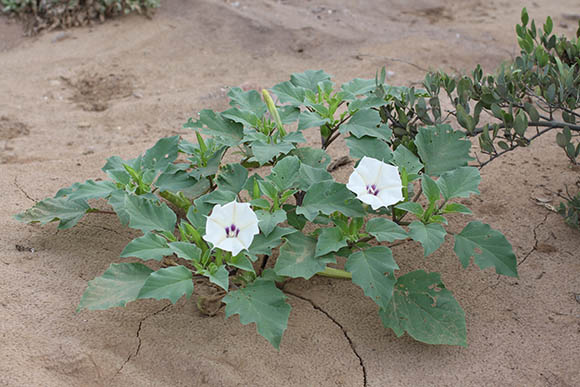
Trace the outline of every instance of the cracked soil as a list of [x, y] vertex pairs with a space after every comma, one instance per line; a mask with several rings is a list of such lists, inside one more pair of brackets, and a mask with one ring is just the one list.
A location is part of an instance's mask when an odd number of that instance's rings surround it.
[[[74, 313], [87, 281], [103, 273], [137, 232], [121, 227], [115, 216], [103, 214], [86, 217], [73, 229], [58, 232], [55, 226], [22, 225], [11, 216], [74, 182], [105, 177], [99, 169], [109, 155], [136, 156], [161, 137], [177, 134], [193, 140], [192, 133], [180, 126], [203, 108], [225, 110], [227, 87], [240, 85], [247, 89], [269, 87], [288, 78], [292, 72], [323, 68], [340, 84], [355, 77], [371, 78], [382, 65], [391, 71], [388, 82], [394, 85], [419, 85], [427, 68], [456, 72], [470, 71], [478, 62], [489, 72], [519, 51], [514, 30], [523, 5], [538, 22], [551, 14], [557, 32], [573, 35], [575, 25], [568, 16], [580, 14], [578, 1], [545, 2], [457, 0], [370, 1], [168, 0], [151, 20], [134, 15], [87, 28], [67, 30], [67, 39], [57, 39], [59, 31], [23, 39], [21, 26], [0, 18], [0, 117], [5, 117], [0, 146], [0, 181], [3, 199], [0, 206], [0, 386], [532, 386], [580, 386], [580, 263], [580, 234], [566, 226], [561, 217], [536, 204], [537, 196], [557, 206], [560, 200], [551, 193], [575, 184], [579, 178], [550, 134], [528, 147], [508, 154], [482, 168], [481, 196], [468, 199], [477, 218], [503, 232], [513, 245], [519, 261], [519, 279], [498, 277], [492, 270], [462, 269], [449, 240], [435, 253], [424, 260], [421, 248], [411, 243], [392, 249], [402, 273], [418, 268], [442, 272], [442, 279], [466, 311], [469, 347], [427, 346], [383, 329], [374, 303], [357, 287], [347, 282], [318, 277], [309, 282], [294, 279], [285, 285], [293, 310], [279, 352], [256, 333], [255, 325], [241, 326], [237, 317], [224, 320], [223, 309], [212, 318], [199, 313], [192, 301], [182, 299], [174, 305], [148, 299], [108, 311]], [[116, 81], [84, 94], [97, 97], [98, 108], [86, 109], [72, 85], [96, 85], [85, 81], [87, 76]], [[342, 139], [329, 150], [335, 160], [348, 153]], [[459, 215], [450, 221], [450, 231], [459, 231], [470, 219]], [[332, 173], [343, 182], [353, 167], [345, 164]]]

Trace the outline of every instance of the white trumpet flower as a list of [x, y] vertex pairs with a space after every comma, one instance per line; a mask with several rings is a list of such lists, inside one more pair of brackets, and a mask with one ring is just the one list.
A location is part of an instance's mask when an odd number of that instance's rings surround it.
[[397, 167], [385, 163], [376, 159], [371, 158], [364, 156], [354, 171], [350, 176], [348, 184], [346, 185], [349, 190], [356, 194], [358, 199], [364, 203], [368, 204], [375, 210], [381, 207], [386, 207], [395, 204], [404, 199], [402, 192], [402, 182]]
[[234, 201], [223, 205], [216, 205], [207, 219], [206, 226], [206, 232], [203, 239], [211, 243], [216, 247], [230, 252], [235, 256], [245, 249], [249, 248], [255, 235], [259, 233], [258, 222], [258, 218], [251, 208], [249, 203], [238, 203]]

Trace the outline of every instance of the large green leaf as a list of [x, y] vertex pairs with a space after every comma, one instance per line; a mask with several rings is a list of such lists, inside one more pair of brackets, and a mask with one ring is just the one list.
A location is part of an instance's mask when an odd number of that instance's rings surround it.
[[323, 271], [328, 263], [336, 262], [332, 256], [316, 257], [315, 255], [317, 240], [301, 233], [294, 233], [285, 236], [286, 242], [280, 249], [279, 256], [276, 262], [274, 269], [278, 275], [287, 276], [293, 278], [301, 277], [307, 279], [309, 279], [317, 273]]
[[237, 146], [243, 140], [243, 125], [240, 124], [225, 118], [209, 109], [204, 109], [199, 114], [199, 120], [194, 124], [189, 126], [204, 127], [203, 132], [208, 135], [213, 136], [218, 143], [228, 146]]
[[270, 143], [270, 144], [260, 141], [254, 141], [251, 145], [252, 151], [254, 155], [254, 159], [262, 165], [267, 163], [277, 156], [286, 154], [293, 150], [295, 147], [292, 143], [288, 142], [281, 142], [276, 144]]
[[200, 248], [196, 245], [192, 243], [186, 242], [173, 242], [168, 244], [173, 253], [175, 253], [178, 257], [192, 261], [199, 261], [201, 257], [202, 252]]
[[271, 213], [268, 211], [262, 210], [258, 210], [255, 212], [258, 218], [259, 222], [259, 227], [263, 234], [267, 237], [276, 227], [280, 223], [286, 221], [286, 212], [282, 208]]
[[365, 295], [369, 297], [382, 308], [387, 309], [393, 294], [393, 289], [396, 281], [394, 277], [394, 271], [400, 269], [393, 258], [392, 252], [389, 248], [382, 246], [375, 246], [352, 254], [348, 257], [345, 268], [348, 272], [352, 273], [352, 281], [363, 289]]
[[460, 233], [455, 235], [455, 241], [454, 250], [464, 267], [468, 266], [473, 256], [475, 264], [482, 269], [490, 267], [494, 267], [497, 274], [500, 274], [512, 277], [517, 277], [517, 261], [511, 245], [502, 233], [493, 229], [487, 224], [482, 223], [478, 221], [473, 221], [468, 224]]
[[388, 144], [383, 141], [373, 137], [365, 136], [359, 138], [352, 136], [348, 136], [345, 141], [350, 151], [350, 156], [356, 159], [361, 158], [365, 156], [386, 162], [390, 161], [393, 156], [392, 152]]
[[173, 136], [158, 140], [156, 144], [145, 152], [142, 162], [144, 168], [159, 171], [163, 170], [177, 158], [178, 150], [179, 136]]
[[153, 298], [159, 300], [164, 299], [168, 299], [174, 304], [184, 295], [188, 298], [190, 298], [194, 289], [192, 272], [184, 266], [175, 266], [160, 269], [151, 273], [145, 282], [138, 295], [139, 299]]
[[318, 90], [318, 84], [325, 81], [330, 80], [331, 76], [322, 70], [307, 70], [302, 73], [295, 73], [291, 75], [291, 79], [290, 81], [293, 85], [307, 89], [317, 92]]
[[267, 106], [262, 100], [260, 93], [258, 91], [254, 90], [243, 91], [240, 87], [232, 87], [228, 93], [230, 100], [230, 106], [239, 106], [242, 110], [247, 110], [255, 114], [259, 117], [262, 117], [267, 110]]
[[248, 170], [239, 164], [229, 164], [222, 167], [218, 176], [217, 181], [218, 189], [232, 192], [237, 194], [241, 191], [245, 184], [248, 177]]
[[472, 159], [469, 155], [471, 142], [465, 139], [465, 134], [459, 131], [455, 131], [448, 125], [438, 125], [436, 126], [426, 127], [420, 128], [416, 137], [415, 142], [421, 159], [425, 166], [426, 173], [431, 176], [437, 176], [460, 167], [467, 166], [467, 163]]
[[88, 286], [84, 293], [78, 306], [77, 311], [84, 309], [95, 310], [102, 310], [118, 306], [124, 306], [129, 302], [137, 299], [140, 291], [153, 270], [140, 263], [121, 263], [119, 264], [111, 264], [102, 276], [96, 278], [88, 282]]
[[91, 199], [104, 198], [110, 195], [114, 191], [118, 189], [115, 183], [111, 181], [98, 181], [88, 180], [83, 183], [77, 184], [76, 189], [66, 195], [69, 200], [84, 200]]
[[148, 232], [144, 235], [131, 241], [124, 249], [119, 257], [135, 257], [146, 260], [153, 259], [159, 261], [163, 259], [166, 256], [173, 254], [173, 250], [168, 246], [166, 239], [153, 233]]
[[300, 160], [302, 164], [305, 164], [315, 168], [326, 168], [331, 161], [331, 157], [323, 150], [310, 147], [295, 148], [290, 154], [297, 156]]
[[290, 228], [277, 227], [267, 236], [260, 234], [256, 235], [249, 249], [249, 254], [255, 261], [256, 255], [260, 255], [264, 254], [267, 255], [271, 254], [272, 249], [277, 247], [281, 245], [282, 241], [282, 237], [296, 232], [296, 229]]
[[74, 226], [85, 214], [90, 207], [84, 200], [70, 200], [64, 196], [59, 198], [48, 198], [36, 203], [33, 207], [25, 211], [14, 216], [16, 220], [26, 223], [34, 223], [39, 222], [45, 224], [54, 221], [60, 221], [58, 229], [67, 229]]
[[271, 169], [271, 174], [265, 178], [272, 182], [277, 188], [280, 193], [292, 187], [294, 183], [299, 177], [300, 161], [297, 156], [288, 156], [277, 162], [275, 166]]
[[319, 182], [324, 181], [333, 181], [333, 177], [326, 169], [322, 168], [316, 168], [306, 164], [301, 164], [300, 167], [298, 179], [298, 188], [305, 191], [309, 190], [312, 185]]
[[332, 227], [323, 229], [320, 234], [317, 241], [316, 246], [315, 256], [320, 257], [328, 254], [332, 252], [336, 252], [342, 248], [347, 246], [347, 238], [338, 227]]
[[275, 85], [272, 89], [273, 93], [278, 97], [279, 102], [284, 103], [288, 103], [293, 106], [298, 106], [303, 104], [305, 97], [305, 92], [304, 88], [293, 85], [290, 81], [286, 81]]
[[[242, 110], [236, 107], [234, 107], [222, 112], [222, 116], [235, 122], [242, 124], [246, 128], [255, 128], [259, 127], [261, 120], [253, 112], [246, 110]], [[245, 136], [243, 140], [248, 140]], [[246, 133], [244, 130], [244, 136]]]
[[479, 196], [480, 192], [478, 188], [481, 178], [479, 170], [474, 167], [461, 167], [457, 169], [443, 173], [437, 181], [437, 183], [446, 201], [447, 200], [458, 197], [469, 197], [470, 194], [475, 194]]
[[164, 203], [159, 205], [140, 196], [128, 195], [125, 198], [125, 209], [129, 217], [129, 227], [142, 230], [145, 233], [151, 231], [166, 231], [172, 233], [174, 230], [177, 218], [175, 213]]
[[372, 91], [376, 88], [376, 83], [374, 79], [367, 79], [355, 78], [349, 82], [342, 84], [341, 87], [343, 94], [343, 98], [346, 100], [355, 100], [358, 95], [364, 95]]
[[312, 185], [305, 195], [301, 206], [297, 208], [296, 213], [304, 215], [309, 221], [313, 221], [320, 212], [324, 214], [329, 215], [337, 211], [349, 217], [363, 217], [365, 213], [361, 203], [355, 198], [354, 194], [347, 189], [345, 185], [331, 181], [323, 181]]
[[317, 112], [304, 111], [300, 113], [298, 128], [299, 132], [300, 131], [314, 127], [319, 127], [331, 121], [327, 118], [321, 117]]
[[401, 227], [395, 223], [390, 220], [383, 218], [373, 218], [368, 221], [365, 228], [368, 233], [374, 236], [377, 240], [381, 242], [385, 241], [388, 242], [392, 242], [396, 240], [406, 239], [408, 236], [406, 231]]
[[364, 109], [357, 112], [345, 123], [341, 125], [339, 131], [344, 134], [349, 133], [358, 138], [366, 136], [383, 140], [388, 141], [390, 140], [392, 133], [391, 129], [389, 128], [387, 124], [382, 124], [378, 111], [371, 109]]
[[440, 199], [441, 194], [440, 189], [436, 181], [435, 181], [426, 174], [421, 175], [421, 185], [423, 193], [430, 203], [433, 204]]
[[380, 310], [380, 316], [384, 326], [393, 330], [397, 336], [401, 336], [405, 331], [416, 340], [429, 344], [442, 344], [466, 346], [466, 335], [465, 314], [449, 290], [447, 290], [441, 281], [439, 273], [427, 273], [421, 269], [404, 275], [398, 278], [395, 287], [394, 295], [388, 307]]
[[208, 277], [209, 281], [219, 286], [227, 292], [229, 288], [229, 273], [224, 264], [215, 269], [214, 271], [206, 270], [202, 273], [204, 276]]
[[286, 302], [286, 297], [282, 291], [277, 288], [274, 281], [259, 278], [244, 288], [230, 292], [224, 297], [223, 301], [226, 305], [225, 313], [227, 318], [235, 314], [240, 315], [240, 322], [245, 325], [251, 323], [256, 323], [258, 333], [268, 340], [278, 350], [282, 336], [286, 328], [291, 308]]
[[404, 168], [409, 175], [416, 174], [423, 168], [423, 164], [422, 164], [417, 156], [407, 148], [403, 145], [399, 145], [393, 153], [392, 163], [400, 168]]
[[426, 257], [438, 249], [444, 241], [445, 237], [447, 233], [441, 225], [437, 223], [424, 224], [418, 221], [413, 221], [409, 226], [409, 236], [414, 240], [420, 242], [424, 249], [424, 256]]

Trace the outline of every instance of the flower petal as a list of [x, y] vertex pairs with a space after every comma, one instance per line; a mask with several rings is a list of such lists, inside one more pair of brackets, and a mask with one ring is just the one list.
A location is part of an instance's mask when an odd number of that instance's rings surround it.
[[236, 255], [245, 248], [242, 244], [240, 240], [237, 238], [226, 238], [224, 240], [215, 246], [223, 250], [231, 252], [234, 257]]
[[387, 188], [395, 188], [399, 187], [402, 188], [402, 182], [397, 167], [387, 164], [383, 163], [379, 180], [377, 182], [378, 189], [381, 190]]
[[379, 200], [383, 203], [382, 205], [386, 207], [396, 204], [404, 199], [402, 192], [401, 187], [395, 187], [391, 188], [381, 189], [378, 195]]
[[381, 199], [378, 197], [374, 195], [370, 194], [363, 194], [365, 195], [361, 195], [357, 196], [358, 199], [364, 203], [368, 204], [373, 208], [371, 209], [375, 210], [379, 208], [384, 205]]
[[227, 237], [224, 226], [216, 221], [214, 218], [208, 217], [206, 224], [206, 232], [202, 239], [212, 243], [214, 246], [218, 244], [222, 241]]
[[366, 183], [356, 170], [350, 175], [349, 180], [346, 186], [349, 190], [358, 195], [363, 194], [367, 192], [366, 187]]
[[378, 160], [364, 156], [359, 163], [355, 170], [360, 176], [366, 185], [374, 184], [378, 181], [381, 167], [382, 162]]

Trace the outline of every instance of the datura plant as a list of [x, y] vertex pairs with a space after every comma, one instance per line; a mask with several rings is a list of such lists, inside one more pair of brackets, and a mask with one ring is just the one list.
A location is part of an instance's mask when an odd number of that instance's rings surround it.
[[[195, 284], [205, 281], [219, 290], [227, 317], [238, 314], [242, 324], [255, 323], [259, 333], [278, 349], [291, 311], [284, 292], [283, 282], [295, 278], [309, 279], [316, 275], [353, 280], [377, 306], [382, 323], [399, 337], [406, 332], [415, 339], [430, 344], [466, 345], [465, 314], [437, 273], [418, 270], [401, 275], [391, 247], [416, 240], [423, 249], [416, 252], [427, 257], [440, 248], [448, 235], [454, 240], [453, 250], [464, 268], [472, 261], [481, 268], [494, 268], [496, 273], [516, 278], [517, 264], [511, 245], [500, 232], [479, 221], [471, 221], [457, 234], [446, 229], [448, 215], [472, 213], [459, 199], [479, 194], [480, 173], [477, 167], [469, 166], [471, 142], [446, 123], [419, 127], [414, 138], [401, 143], [381, 117], [382, 106], [409, 89], [386, 85], [384, 75], [369, 79], [355, 79], [338, 87], [324, 71], [305, 71], [263, 92], [233, 88], [229, 91], [230, 108], [220, 113], [205, 109], [183, 126], [191, 130], [191, 136], [164, 138], [136, 159], [109, 158], [103, 168], [110, 180], [90, 180], [59, 190], [54, 197], [40, 201], [32, 208], [16, 216], [19, 221], [47, 223], [58, 220], [60, 230], [72, 227], [86, 215], [113, 212], [95, 207], [93, 199], [106, 199], [121, 223], [144, 233], [129, 243], [120, 254], [122, 258], [137, 258], [145, 262], [114, 263], [100, 276], [90, 281], [77, 309], [100, 310], [120, 306], [142, 298], [167, 299], [173, 303], [192, 296]], [[347, 184], [335, 180], [327, 149], [340, 136], [344, 137], [352, 161]], [[305, 144], [304, 132], [316, 130], [318, 147]]]

